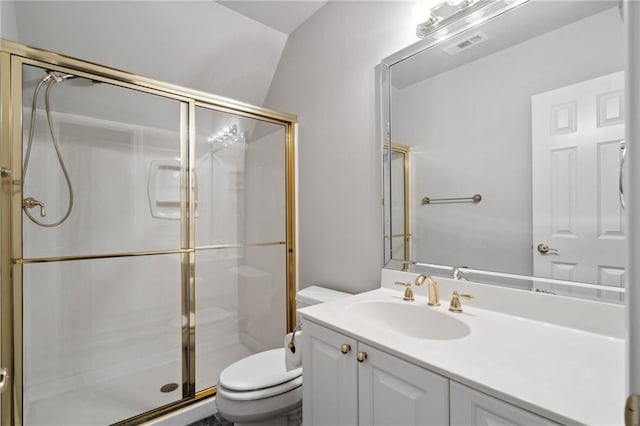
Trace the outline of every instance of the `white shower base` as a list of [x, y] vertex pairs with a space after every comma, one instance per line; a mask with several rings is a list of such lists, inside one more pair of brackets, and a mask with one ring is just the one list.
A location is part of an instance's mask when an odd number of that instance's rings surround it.
[[[160, 387], [166, 384], [167, 372], [181, 371], [181, 362], [177, 360], [141, 370], [135, 373], [93, 384], [79, 389], [39, 398], [29, 398], [30, 389], [25, 389], [25, 401], [24, 408], [26, 426], [76, 426], [104, 425], [131, 417], [181, 399], [181, 387], [170, 393], [160, 393]], [[220, 372], [231, 363], [255, 352], [240, 343], [235, 343], [214, 351], [198, 353], [196, 363], [207, 367], [195, 372], [197, 383], [205, 384], [197, 388], [205, 388], [215, 384]], [[187, 419], [183, 424], [178, 416], [172, 424], [177, 425], [190, 423]]]

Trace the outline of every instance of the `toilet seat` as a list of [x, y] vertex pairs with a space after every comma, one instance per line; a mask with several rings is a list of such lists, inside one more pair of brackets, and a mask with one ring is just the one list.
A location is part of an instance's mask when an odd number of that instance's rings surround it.
[[302, 385], [302, 368], [287, 371], [285, 365], [285, 348], [278, 348], [249, 356], [234, 363], [224, 369], [220, 376], [218, 384], [218, 393], [223, 394], [229, 399], [238, 400], [252, 400], [265, 398], [285, 393]]
[[242, 401], [248, 401], [262, 399], [282, 394], [290, 391], [302, 385], [302, 376], [276, 386], [252, 391], [235, 391], [227, 389], [221, 384], [218, 385], [217, 393], [231, 400]]

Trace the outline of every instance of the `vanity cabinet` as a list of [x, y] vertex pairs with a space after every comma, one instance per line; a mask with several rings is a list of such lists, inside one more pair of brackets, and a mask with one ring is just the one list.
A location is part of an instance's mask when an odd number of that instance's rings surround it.
[[334, 425], [441, 425], [449, 423], [449, 396], [447, 379], [370, 346], [303, 319], [303, 357], [304, 361], [303, 378], [303, 416], [305, 426]]
[[358, 365], [358, 417], [360, 425], [444, 425], [449, 423], [449, 404], [448, 379], [362, 343], [358, 343], [358, 352], [367, 354], [366, 359]]
[[558, 424], [532, 413], [453, 381], [373, 347], [313, 322], [303, 319], [302, 349], [303, 363], [303, 417], [305, 426], [364, 425], [419, 425], [500, 426], [514, 425], [549, 426]]
[[302, 356], [304, 361], [303, 376], [303, 416], [305, 426], [316, 425], [334, 425], [339, 426], [356, 425], [358, 417], [358, 363], [355, 357], [357, 349], [357, 341], [341, 334], [303, 320], [302, 347]]
[[473, 389], [455, 382], [451, 381], [450, 386], [451, 412], [451, 425], [460, 426], [490, 426], [509, 426], [513, 425], [546, 426], [559, 425], [549, 420]]

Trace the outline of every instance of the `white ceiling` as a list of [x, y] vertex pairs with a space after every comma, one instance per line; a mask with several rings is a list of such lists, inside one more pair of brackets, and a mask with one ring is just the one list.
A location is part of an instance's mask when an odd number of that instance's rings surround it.
[[274, 29], [284, 34], [288, 35], [292, 32], [318, 10], [322, 6], [328, 1], [297, 1], [293, 0], [289, 1], [255, 1], [231, 0], [229, 1], [217, 1], [222, 5], [250, 18]]

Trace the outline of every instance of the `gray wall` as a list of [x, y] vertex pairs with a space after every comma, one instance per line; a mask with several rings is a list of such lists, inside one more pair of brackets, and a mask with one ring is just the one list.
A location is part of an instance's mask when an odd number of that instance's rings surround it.
[[[623, 26], [616, 7], [400, 90], [394, 91], [392, 106], [394, 142], [412, 145], [414, 259], [432, 263], [469, 266], [473, 268], [532, 275], [531, 134], [531, 95], [543, 92], [618, 71], [623, 69]], [[465, 204], [420, 206], [421, 197], [469, 196], [475, 193], [482, 193], [483, 201], [477, 205]]]
[[415, 41], [411, 18], [412, 2], [330, 2], [290, 35], [265, 102], [265, 106], [295, 112], [299, 118], [299, 204], [300, 226], [299, 233], [300, 287], [319, 284], [350, 292], [366, 291], [379, 286], [382, 263], [382, 234], [380, 156], [380, 141], [376, 140], [375, 81], [375, 68], [382, 58]]
[[18, 34], [16, 22], [15, 7], [14, 1], [6, 0], [0, 0], [0, 37], [3, 38], [14, 41], [18, 39]]

